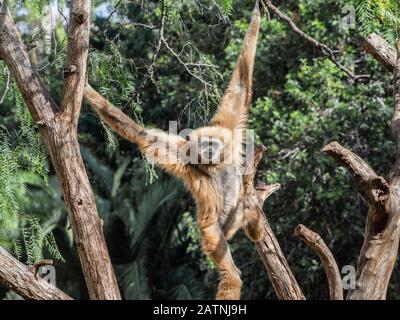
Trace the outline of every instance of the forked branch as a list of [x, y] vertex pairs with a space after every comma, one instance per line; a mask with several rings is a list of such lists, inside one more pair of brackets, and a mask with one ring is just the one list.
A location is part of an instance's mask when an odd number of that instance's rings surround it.
[[270, 280], [279, 299], [286, 300], [304, 300], [305, 298], [288, 264], [280, 246], [262, 210], [264, 202], [269, 196], [280, 188], [280, 184], [267, 185], [261, 183], [254, 187], [254, 180], [256, 175], [257, 167], [261, 160], [263, 155], [266, 150], [266, 146], [260, 145], [256, 147], [252, 158], [248, 159], [242, 186], [245, 197], [244, 201], [253, 205], [249, 212], [255, 215], [259, 215], [263, 222], [263, 238], [258, 242], [256, 242], [256, 247], [266, 269]]

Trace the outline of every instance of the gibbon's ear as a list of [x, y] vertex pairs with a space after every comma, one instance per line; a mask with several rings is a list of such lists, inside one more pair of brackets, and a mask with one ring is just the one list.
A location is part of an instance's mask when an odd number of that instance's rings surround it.
[[134, 121], [102, 96], [88, 84], [85, 86], [84, 96], [85, 100], [93, 107], [101, 118], [117, 133], [122, 137], [138, 145], [139, 149], [145, 154], [147, 158], [169, 173], [179, 177], [184, 177], [191, 168], [182, 159], [179, 150], [187, 144], [187, 141], [178, 135], [170, 134], [158, 129], [146, 129]]
[[249, 28], [243, 42], [243, 47], [231, 79], [218, 110], [211, 120], [211, 125], [225, 127], [232, 130], [245, 128], [247, 124], [248, 112], [248, 107], [250, 103], [252, 95], [252, 81], [255, 55], [261, 17], [258, 0], [257, 1], [252, 16]]

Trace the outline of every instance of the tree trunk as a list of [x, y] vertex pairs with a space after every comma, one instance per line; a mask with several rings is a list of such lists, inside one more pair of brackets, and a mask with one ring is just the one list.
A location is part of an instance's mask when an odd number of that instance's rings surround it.
[[33, 118], [39, 126], [39, 131], [43, 140], [49, 151], [54, 168], [60, 183], [63, 195], [68, 211], [75, 242], [80, 259], [89, 293], [91, 299], [102, 299], [109, 300], [120, 299], [119, 290], [104, 238], [101, 221], [98, 215], [94, 197], [80, 152], [77, 136], [77, 114], [79, 114], [83, 93], [83, 85], [86, 74], [86, 62], [80, 61], [87, 58], [88, 42], [88, 30], [90, 1], [72, 1], [71, 8], [71, 24], [69, 41], [74, 44], [73, 49], [84, 50], [77, 54], [68, 54], [69, 59], [68, 63], [67, 78], [64, 90], [65, 102], [60, 110], [44, 86], [31, 64], [26, 48], [6, 7], [0, 0], [0, 56], [6, 63], [20, 90]]

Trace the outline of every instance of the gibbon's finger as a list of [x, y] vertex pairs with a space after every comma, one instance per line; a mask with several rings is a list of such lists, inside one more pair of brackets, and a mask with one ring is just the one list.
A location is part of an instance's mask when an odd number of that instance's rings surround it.
[[211, 125], [222, 126], [232, 130], [244, 128], [247, 123], [247, 117], [248, 106], [251, 100], [252, 94], [252, 82], [255, 56], [261, 17], [259, 7], [258, 1], [257, 1], [248, 30], [244, 39], [242, 51], [238, 59], [236, 66], [229, 84], [219, 108], [211, 121]]

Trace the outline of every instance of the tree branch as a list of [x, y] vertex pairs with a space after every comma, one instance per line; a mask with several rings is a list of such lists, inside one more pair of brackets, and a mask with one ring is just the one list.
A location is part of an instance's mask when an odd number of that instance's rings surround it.
[[372, 33], [365, 39], [364, 43], [364, 47], [366, 51], [382, 64], [385, 68], [391, 72], [393, 72], [396, 61], [396, 50], [390, 46], [390, 45], [386, 40], [376, 33]]
[[281, 188], [281, 186], [279, 183], [271, 185], [267, 185], [262, 183], [260, 183], [255, 187], [256, 195], [257, 196], [260, 206], [262, 207], [267, 198], [273, 194], [275, 192]]
[[370, 181], [378, 177], [374, 170], [360, 157], [354, 153], [340, 145], [338, 142], [332, 142], [324, 147], [321, 151], [325, 152], [336, 160], [340, 164], [347, 168], [350, 172], [364, 189], [368, 187], [370, 183]]
[[303, 225], [299, 224], [295, 230], [295, 235], [305, 242], [308, 246], [312, 248], [319, 257], [325, 271], [328, 281], [329, 285], [330, 297], [331, 300], [343, 300], [343, 291], [340, 271], [334, 258], [330, 250], [326, 245], [322, 238], [316, 233], [312, 231]]
[[391, 181], [391, 184], [395, 186], [400, 186], [400, 38], [396, 42], [397, 48], [397, 53], [396, 51], [397, 57], [396, 62], [394, 68], [394, 109], [392, 121], [392, 130], [395, 141], [397, 145], [397, 154], [395, 162], [390, 172], [389, 177], [389, 181]]
[[347, 168], [368, 196], [371, 202], [376, 204], [383, 205], [389, 197], [390, 192], [389, 185], [383, 177], [377, 175], [373, 169], [359, 156], [347, 149], [343, 147], [337, 142], [332, 142], [324, 147], [322, 150], [335, 159], [340, 164]]
[[252, 154], [251, 153], [252, 157], [246, 161], [246, 166], [244, 171], [243, 182], [245, 184], [252, 184], [254, 183], [254, 179], [257, 171], [257, 167], [263, 156], [263, 155], [267, 149], [264, 145], [258, 145]]
[[295, 33], [318, 49], [324, 57], [330, 60], [335, 64], [337, 68], [344, 72], [348, 77], [356, 83], [367, 81], [372, 77], [369, 75], [359, 75], [355, 74], [342, 64], [340, 62], [337, 56], [335, 51], [330, 48], [326, 45], [321, 43], [303, 31], [295, 24], [293, 20], [282, 12], [269, 0], [263, 0], [261, 2], [263, 6], [266, 13], [268, 14], [268, 10], [271, 10], [277, 17], [285, 22]]
[[[121, 299], [118, 286], [106, 245], [101, 221], [98, 214], [94, 197], [81, 155], [76, 133], [76, 126], [71, 122], [71, 118], [63, 113], [59, 113], [59, 108], [50, 95], [33, 68], [25, 46], [22, 41], [17, 29], [5, 5], [3, 0], [0, 0], [0, 57], [4, 60], [17, 84], [34, 120], [38, 124], [40, 134], [49, 151], [60, 185], [67, 208], [76, 246], [78, 252], [90, 297], [94, 299], [112, 300]], [[77, 115], [79, 110], [70, 110]], [[75, 107], [78, 99], [73, 98]]]
[[71, 2], [70, 15], [70, 21], [68, 33], [68, 42], [66, 66], [64, 70], [64, 74], [65, 78], [63, 96], [60, 109], [70, 117], [75, 128], [77, 125], [82, 103], [86, 77], [87, 61], [89, 49], [90, 12], [91, 6], [91, 0], [74, 0]]
[[259, 184], [254, 188], [254, 180], [258, 166], [266, 149], [264, 145], [260, 145], [255, 148], [252, 158], [247, 159], [247, 164], [243, 178], [242, 188], [245, 202], [251, 205], [247, 214], [257, 216], [262, 219], [263, 237], [261, 240], [255, 243], [258, 252], [267, 271], [268, 276], [279, 299], [288, 300], [303, 300], [305, 298], [288, 264], [280, 246], [268, 222], [262, 209], [265, 200], [274, 192], [280, 188], [280, 184], [269, 185], [263, 184]]
[[20, 262], [16, 259], [2, 247], [0, 247], [0, 283], [11, 289], [25, 299], [44, 300], [72, 300], [72, 298], [51, 284], [41, 278], [37, 279], [34, 271]]

